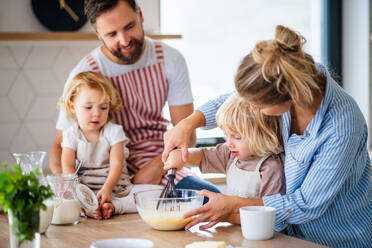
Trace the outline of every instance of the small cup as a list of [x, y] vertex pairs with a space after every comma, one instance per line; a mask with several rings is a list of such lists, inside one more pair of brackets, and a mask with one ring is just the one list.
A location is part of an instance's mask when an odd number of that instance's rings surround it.
[[241, 227], [244, 238], [248, 240], [264, 240], [272, 238], [274, 234], [275, 212], [275, 208], [271, 207], [259, 206], [246, 206], [239, 209], [240, 213]]

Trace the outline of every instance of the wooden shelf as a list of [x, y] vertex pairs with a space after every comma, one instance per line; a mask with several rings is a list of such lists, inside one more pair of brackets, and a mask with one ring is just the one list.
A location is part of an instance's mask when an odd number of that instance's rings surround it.
[[[82, 32], [0, 32], [0, 41], [24, 41], [31, 40], [44, 41], [63, 40], [86, 41], [92, 40], [93, 41], [98, 39], [94, 33]], [[178, 39], [182, 38], [182, 35], [174, 34], [145, 34], [149, 37], [153, 39]]]

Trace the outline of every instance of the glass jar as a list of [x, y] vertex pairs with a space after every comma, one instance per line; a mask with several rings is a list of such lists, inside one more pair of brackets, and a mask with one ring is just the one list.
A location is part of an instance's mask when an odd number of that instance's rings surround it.
[[70, 224], [77, 223], [79, 219], [80, 215], [80, 204], [74, 193], [74, 185], [77, 181], [77, 176], [74, 174], [70, 174], [66, 175], [62, 175], [48, 176], [47, 179], [51, 186], [54, 193], [54, 210], [53, 217], [51, 223], [54, 224]]
[[34, 211], [30, 210], [26, 211], [24, 208], [22, 211], [8, 209], [9, 229], [10, 244], [10, 248], [40, 248], [40, 235], [38, 231], [39, 225], [39, 210]]
[[51, 224], [61, 225], [59, 224], [75, 224], [79, 222], [81, 210], [79, 209], [82, 207], [90, 211], [96, 210], [98, 206], [98, 202], [96, 197], [93, 191], [86, 186], [82, 184], [78, 183], [78, 178], [76, 174], [67, 174], [61, 175], [47, 176], [47, 180], [51, 186], [55, 196], [54, 199], [54, 209], [53, 216]]

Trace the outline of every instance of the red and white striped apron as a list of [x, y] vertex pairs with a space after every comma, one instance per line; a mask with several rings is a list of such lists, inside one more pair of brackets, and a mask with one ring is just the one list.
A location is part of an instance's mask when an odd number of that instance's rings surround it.
[[[162, 111], [166, 101], [168, 84], [166, 79], [163, 51], [161, 43], [154, 41], [157, 62], [149, 66], [138, 69], [113, 77], [108, 77], [119, 93], [123, 104], [123, 110], [115, 114], [114, 118], [117, 123], [123, 126], [124, 130], [130, 141], [127, 146], [130, 151], [130, 155], [127, 159], [128, 169], [131, 174], [135, 174], [138, 170], [154, 159], [157, 156], [162, 153], [164, 147], [163, 140], [163, 135], [167, 129], [169, 122], [162, 116]], [[194, 175], [189, 169], [185, 168], [177, 172], [175, 180], [177, 184], [184, 176]], [[98, 65], [90, 53], [86, 58], [93, 71], [100, 71]], [[168, 177], [164, 176], [160, 183], [165, 186]]]

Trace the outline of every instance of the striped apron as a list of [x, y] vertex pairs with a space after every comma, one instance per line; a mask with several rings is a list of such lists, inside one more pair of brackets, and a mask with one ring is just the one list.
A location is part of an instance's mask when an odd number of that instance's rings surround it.
[[[131, 174], [135, 174], [138, 170], [154, 159], [157, 156], [162, 153], [164, 147], [163, 140], [163, 134], [166, 132], [169, 121], [163, 117], [162, 111], [166, 101], [168, 85], [165, 70], [163, 50], [160, 42], [154, 41], [157, 62], [149, 66], [138, 69], [112, 77], [107, 77], [119, 93], [123, 104], [123, 109], [114, 115], [115, 123], [122, 125], [125, 133], [130, 140], [127, 146], [130, 151], [130, 155], [127, 159], [128, 169]], [[188, 168], [184, 168], [177, 172], [175, 182], [177, 183], [183, 178], [193, 174]], [[100, 71], [95, 59], [90, 54], [86, 57], [91, 67], [92, 71]], [[168, 177], [164, 176], [161, 182], [162, 185], [166, 185]]]

